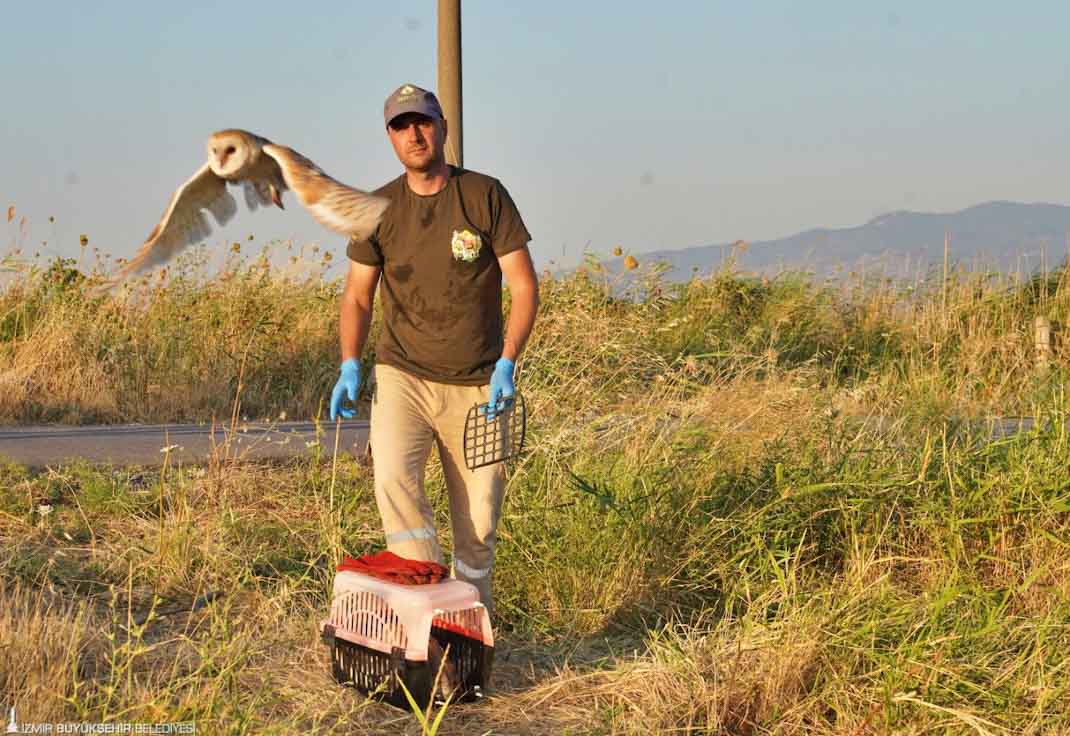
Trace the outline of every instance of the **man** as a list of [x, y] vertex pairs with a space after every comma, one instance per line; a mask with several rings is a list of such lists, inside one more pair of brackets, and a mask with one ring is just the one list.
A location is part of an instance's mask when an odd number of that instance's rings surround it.
[[[424, 487], [424, 471], [433, 441], [437, 447], [448, 488], [455, 576], [476, 586], [489, 613], [493, 614], [491, 582], [498, 523], [506, 475], [500, 463], [469, 471], [463, 457], [463, 434], [467, 412], [474, 404], [490, 402], [492, 415], [499, 399], [514, 395], [513, 367], [531, 332], [538, 306], [538, 283], [527, 246], [530, 236], [507, 190], [495, 178], [447, 165], [444, 154], [448, 126], [435, 95], [408, 83], [387, 97], [384, 108], [387, 135], [405, 172], [375, 192], [392, 200], [377, 231], [366, 241], [350, 241], [347, 250], [351, 263], [342, 297], [340, 318], [341, 374], [332, 394], [330, 418], [354, 416], [342, 406], [344, 397], [355, 402], [363, 368], [360, 359], [369, 328], [375, 291], [380, 281], [384, 324], [376, 348], [371, 416], [371, 439], [376, 499], [390, 552], [412, 559], [444, 561]], [[502, 275], [511, 289], [511, 315], [502, 339]]]

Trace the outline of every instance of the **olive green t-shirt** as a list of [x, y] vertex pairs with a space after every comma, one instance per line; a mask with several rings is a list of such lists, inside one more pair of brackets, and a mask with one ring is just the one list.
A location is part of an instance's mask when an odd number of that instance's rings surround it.
[[476, 172], [450, 167], [450, 179], [440, 192], [427, 196], [416, 195], [409, 187], [404, 174], [374, 192], [392, 200], [378, 228], [367, 241], [350, 240], [346, 255], [358, 263], [381, 267], [380, 296], [384, 324], [376, 347], [376, 360], [433, 381], [462, 385], [486, 385], [503, 348], [502, 309], [502, 275], [497, 258], [526, 246], [531, 238], [510, 195], [498, 180]]

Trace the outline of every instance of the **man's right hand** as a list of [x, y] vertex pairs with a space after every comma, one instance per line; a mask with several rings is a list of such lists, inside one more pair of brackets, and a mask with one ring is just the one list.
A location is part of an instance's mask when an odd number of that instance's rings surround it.
[[335, 421], [340, 414], [346, 420], [356, 415], [354, 410], [343, 408], [342, 404], [345, 397], [351, 402], [356, 403], [361, 377], [361, 365], [359, 359], [351, 358], [342, 363], [340, 370], [340, 375], [334, 387], [331, 398], [330, 411], [330, 421]]

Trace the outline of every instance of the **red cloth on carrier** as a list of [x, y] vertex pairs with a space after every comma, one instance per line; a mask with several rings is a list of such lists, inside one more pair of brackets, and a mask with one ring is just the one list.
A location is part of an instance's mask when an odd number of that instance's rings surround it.
[[354, 571], [396, 584], [415, 585], [437, 583], [448, 577], [449, 571], [444, 565], [431, 561], [421, 561], [406, 559], [386, 550], [377, 553], [365, 555], [357, 559], [345, 555], [341, 564], [337, 566], [337, 571]]

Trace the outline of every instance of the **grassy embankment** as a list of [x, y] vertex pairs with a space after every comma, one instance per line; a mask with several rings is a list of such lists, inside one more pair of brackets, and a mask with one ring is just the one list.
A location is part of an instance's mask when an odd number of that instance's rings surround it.
[[[879, 281], [831, 287], [789, 273], [765, 282], [727, 270], [706, 281], [656, 289], [640, 301], [615, 300], [597, 271], [543, 282], [541, 319], [519, 371], [531, 415], [529, 454], [511, 470], [496, 576], [502, 647], [491, 701], [448, 709], [441, 733], [1048, 734], [1070, 733], [1070, 488], [1063, 352], [1045, 372], [1035, 368], [1032, 321], [1038, 313], [1066, 323], [1070, 288], [1060, 274], [1022, 284], [964, 273], [908, 286]], [[0, 703], [16, 698], [21, 720], [198, 721], [198, 733], [420, 733], [414, 719], [333, 685], [314, 628], [327, 606], [333, 561], [381, 544], [368, 469], [333, 453], [329, 429], [306, 459], [283, 465], [248, 465], [217, 459], [205, 466], [143, 471], [67, 466], [33, 474], [9, 465], [0, 476]], [[183, 275], [129, 303], [87, 299], [80, 277], [61, 268], [24, 272], [0, 294], [0, 422], [171, 421], [318, 415], [336, 374], [336, 282], [286, 279], [239, 257], [211, 281]], [[1040, 420], [1034, 430], [991, 442], [979, 420], [993, 414], [1020, 414]], [[428, 480], [443, 515], [441, 471], [433, 462]]]

